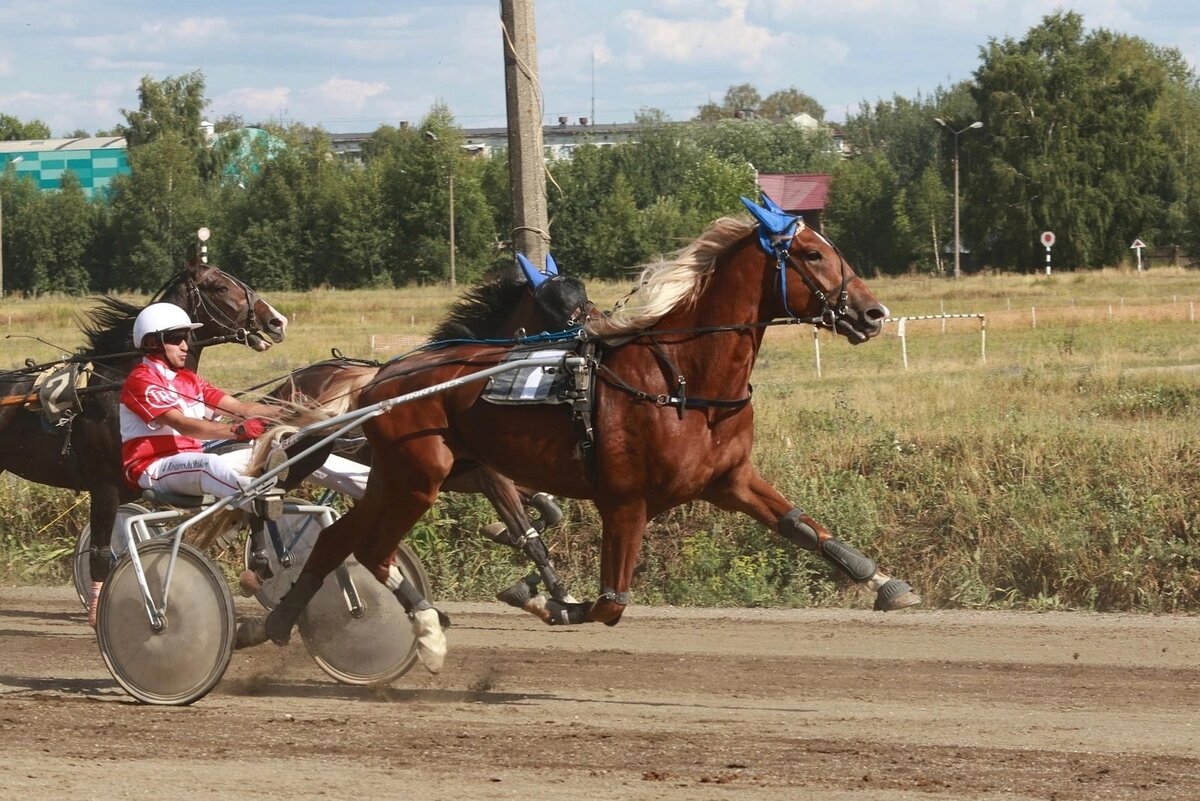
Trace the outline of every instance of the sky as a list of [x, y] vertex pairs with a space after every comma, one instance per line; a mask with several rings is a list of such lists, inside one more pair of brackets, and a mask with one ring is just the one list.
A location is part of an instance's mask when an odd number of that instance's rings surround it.
[[[497, 127], [506, 124], [499, 0], [208, 0], [204, 4], [171, 0], [7, 0], [0, 4], [0, 113], [46, 122], [55, 136], [109, 129], [124, 121], [121, 110], [138, 108], [137, 87], [144, 75], [159, 80], [200, 70], [205, 78], [210, 120], [236, 113], [247, 122], [297, 122], [335, 132], [370, 132], [384, 124], [419, 123], [435, 103], [447, 104], [461, 128]], [[836, 0], [533, 0], [536, 11], [538, 72], [546, 124], [587, 117], [599, 123], [631, 122], [641, 109], [660, 109], [672, 120], [688, 120], [704, 102], [720, 102], [729, 86], [749, 83], [763, 95], [793, 87], [821, 102], [831, 123], [841, 121], [866, 101], [925, 95], [970, 78], [989, 39], [1021, 38], [1047, 15], [1063, 9], [1080, 13], [1088, 30], [1103, 28], [1179, 49], [1193, 68], [1200, 67], [1200, 11], [1192, 0]]]

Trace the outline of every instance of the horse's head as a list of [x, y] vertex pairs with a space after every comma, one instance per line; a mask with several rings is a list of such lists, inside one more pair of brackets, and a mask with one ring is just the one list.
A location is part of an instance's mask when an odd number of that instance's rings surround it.
[[889, 312], [854, 271], [839, 249], [823, 235], [810, 228], [801, 227], [793, 238], [783, 264], [778, 267], [784, 274], [784, 278], [775, 277], [774, 282], [781, 298], [784, 313], [789, 316], [819, 318], [821, 324], [844, 336], [853, 344], [860, 344], [880, 334]]
[[288, 320], [245, 283], [218, 268], [195, 259], [187, 265], [185, 281], [186, 301], [180, 304], [188, 309], [194, 319], [204, 325], [197, 335], [202, 338], [235, 333], [240, 330], [246, 331], [246, 345], [257, 351], [264, 351], [284, 339]]
[[812, 319], [844, 336], [853, 344], [860, 344], [880, 334], [889, 311], [876, 298], [835, 245], [822, 234], [806, 226], [801, 218], [785, 213], [767, 197], [764, 208], [742, 198], [758, 223], [758, 244], [775, 267], [766, 271], [767, 287], [763, 297], [774, 304], [774, 314], [795, 318]]
[[536, 315], [540, 317], [542, 331], [562, 331], [583, 323], [585, 319], [597, 313], [594, 304], [589, 300], [584, 282], [576, 278], [560, 275], [556, 262], [549, 253], [546, 257], [546, 270], [538, 270], [523, 254], [517, 253], [517, 262], [528, 281]]

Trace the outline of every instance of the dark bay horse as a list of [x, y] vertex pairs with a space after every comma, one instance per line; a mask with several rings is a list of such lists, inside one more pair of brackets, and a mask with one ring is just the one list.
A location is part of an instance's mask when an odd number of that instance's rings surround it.
[[[294, 587], [260, 625], [263, 636], [285, 644], [300, 613], [330, 571], [352, 552], [383, 581], [389, 557], [406, 530], [430, 507], [457, 459], [483, 462], [520, 482], [536, 484], [557, 495], [593, 500], [602, 520], [600, 595], [593, 603], [556, 608], [555, 623], [598, 621], [615, 626], [629, 601], [629, 587], [648, 520], [665, 511], [696, 498], [752, 517], [802, 548], [816, 552], [876, 593], [876, 609], [900, 609], [920, 601], [909, 586], [879, 570], [873, 561], [842, 541], [772, 488], [750, 462], [754, 426], [750, 379], [766, 326], [781, 318], [821, 323], [858, 345], [878, 335], [888, 313], [829, 240], [792, 217], [790, 226], [767, 228], [761, 215], [758, 226], [742, 219], [722, 218], [670, 262], [647, 267], [636, 290], [608, 317], [587, 323], [584, 330], [602, 345], [591, 362], [596, 382], [592, 470], [581, 456], [579, 429], [563, 407], [500, 406], [483, 401], [478, 381], [394, 407], [363, 424], [375, 456], [363, 501], [321, 534]], [[506, 356], [505, 348], [464, 345], [389, 364], [360, 393], [362, 408], [494, 365]]]
[[[132, 326], [141, 308], [109, 296], [101, 296], [80, 322], [88, 344], [80, 348], [72, 361], [92, 363], [86, 387], [78, 392], [78, 407], [63, 425], [49, 428], [42, 413], [16, 405], [0, 406], [0, 471], [6, 470], [34, 482], [89, 493], [92, 546], [90, 570], [93, 581], [104, 581], [111, 565], [110, 539], [118, 505], [138, 495], [124, 483], [118, 416], [119, 389], [128, 373], [142, 358], [132, 346]], [[256, 351], [264, 351], [284, 339], [288, 320], [242, 281], [216, 267], [194, 259], [152, 297], [152, 302], [169, 301], [184, 308], [194, 321], [204, 324], [193, 333], [198, 341], [220, 337], [237, 338]], [[0, 395], [7, 399], [31, 394], [35, 377], [29, 370], [0, 372]], [[189, 350], [188, 365], [194, 369], [203, 349], [200, 343]]]
[[[431, 331], [426, 347], [442, 348], [458, 343], [486, 340], [508, 341], [567, 331], [578, 327], [594, 309], [582, 280], [561, 274], [555, 261], [548, 255], [545, 272], [537, 269], [522, 255], [518, 254], [519, 270], [503, 271], [492, 279], [471, 287], [449, 308], [446, 318]], [[564, 602], [571, 597], [555, 572], [537, 527], [530, 520], [525, 506], [539, 510], [539, 527], [555, 522], [562, 514], [555, 503], [544, 493], [514, 483], [491, 468], [461, 459], [443, 485], [442, 490], [485, 494], [499, 514], [504, 529], [488, 533], [494, 540], [525, 553], [535, 564], [538, 572], [498, 594], [514, 606], [523, 606], [535, 591], [538, 579], [545, 583], [551, 597]], [[337, 357], [296, 370], [268, 396], [294, 403], [309, 400], [326, 404], [340, 394], [354, 399], [380, 365]], [[368, 466], [371, 461], [371, 447], [361, 438], [338, 453]], [[420, 598], [407, 597], [407, 605], [420, 605]], [[308, 471], [299, 466], [293, 472], [304, 476]]]

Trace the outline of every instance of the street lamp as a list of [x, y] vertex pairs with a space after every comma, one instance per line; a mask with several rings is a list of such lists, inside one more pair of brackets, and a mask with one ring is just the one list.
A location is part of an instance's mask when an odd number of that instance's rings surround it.
[[[4, 292], [3, 287], [3, 193], [0, 191], [0, 297], [3, 297]], [[6, 162], [5, 169], [6, 173], [9, 165], [14, 165], [23, 161], [23, 156], [18, 156]]]
[[[454, 211], [454, 187], [453, 158], [447, 163], [448, 183], [449, 245], [449, 282], [451, 289], [456, 288], [456, 272], [455, 255], [456, 245]], [[425, 137], [434, 142], [439, 141], [439, 137], [432, 130], [425, 130]]]
[[959, 130], [954, 130], [943, 118], [935, 117], [935, 121], [954, 135], [954, 230], [955, 242], [954, 275], [955, 279], [961, 278], [961, 249], [959, 203], [959, 171], [958, 138], [960, 134], [970, 129], [982, 128], [984, 124], [980, 121], [976, 121]]

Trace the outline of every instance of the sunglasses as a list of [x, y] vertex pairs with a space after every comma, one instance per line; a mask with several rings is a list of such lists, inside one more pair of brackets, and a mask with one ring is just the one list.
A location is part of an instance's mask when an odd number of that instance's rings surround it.
[[172, 331], [161, 334], [162, 343], [177, 346], [188, 340], [189, 336], [189, 332], [184, 329], [179, 331]]

